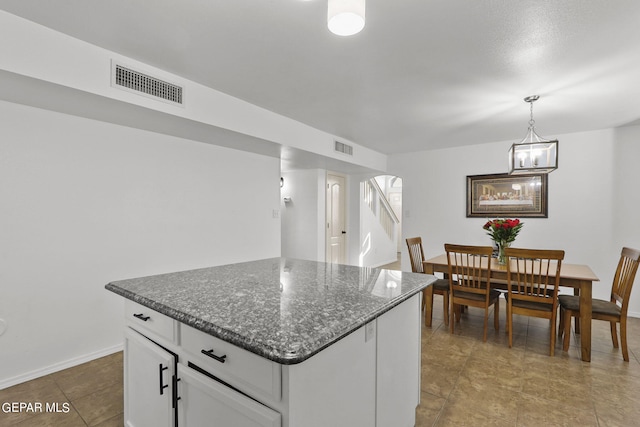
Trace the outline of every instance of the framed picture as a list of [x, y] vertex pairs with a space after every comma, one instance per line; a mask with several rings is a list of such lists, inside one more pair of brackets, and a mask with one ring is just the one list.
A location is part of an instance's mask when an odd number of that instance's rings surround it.
[[467, 217], [517, 217], [522, 218], [533, 217], [548, 218], [547, 174], [524, 174], [520, 175], [498, 174], [467, 176]]

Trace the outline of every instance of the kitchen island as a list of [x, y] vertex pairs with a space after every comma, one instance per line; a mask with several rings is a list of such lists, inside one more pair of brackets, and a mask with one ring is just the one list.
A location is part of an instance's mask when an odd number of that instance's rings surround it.
[[421, 290], [435, 280], [435, 276], [379, 269], [313, 262], [287, 258], [269, 259], [126, 280], [109, 283], [107, 289], [125, 297], [125, 422], [131, 425], [203, 425], [204, 420], [218, 420], [218, 425], [306, 427], [311, 426], [413, 426], [415, 421], [415, 408], [419, 402]]

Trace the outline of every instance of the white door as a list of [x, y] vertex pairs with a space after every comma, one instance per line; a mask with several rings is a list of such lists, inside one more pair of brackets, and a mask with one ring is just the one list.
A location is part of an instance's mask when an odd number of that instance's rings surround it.
[[344, 176], [330, 173], [327, 176], [326, 216], [327, 227], [326, 262], [343, 264], [346, 263], [346, 216], [345, 212], [346, 196], [346, 180]]
[[175, 360], [173, 355], [145, 337], [127, 327], [125, 332], [124, 363], [125, 394], [124, 398], [125, 410], [125, 427], [136, 427], [151, 426], [158, 427], [170, 427], [175, 425], [175, 412], [173, 408], [173, 377], [175, 373]]

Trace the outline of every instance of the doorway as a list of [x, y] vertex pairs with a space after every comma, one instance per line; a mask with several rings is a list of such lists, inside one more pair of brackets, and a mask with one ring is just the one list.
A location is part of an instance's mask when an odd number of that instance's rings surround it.
[[326, 183], [326, 221], [327, 225], [326, 242], [326, 262], [333, 263], [346, 264], [346, 176], [328, 171]]

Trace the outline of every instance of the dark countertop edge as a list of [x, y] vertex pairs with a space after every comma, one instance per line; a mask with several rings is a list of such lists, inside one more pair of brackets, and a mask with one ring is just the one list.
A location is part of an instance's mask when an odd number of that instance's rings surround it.
[[404, 302], [422, 291], [433, 282], [428, 282], [424, 287], [415, 289], [400, 296], [399, 298], [392, 301], [377, 311], [372, 315], [353, 323], [350, 327], [346, 328], [345, 332], [337, 335], [324, 345], [309, 353], [295, 357], [278, 360], [271, 358], [269, 359], [284, 365], [291, 365], [300, 363], [306, 360], [356, 331], [370, 322], [376, 319], [400, 304]]
[[435, 278], [425, 284], [399, 296], [365, 318], [360, 319], [344, 328], [333, 337], [325, 344], [310, 352], [288, 356], [283, 356], [267, 351], [273, 349], [277, 354], [282, 351], [261, 345], [251, 345], [240, 335], [226, 329], [220, 328], [208, 322], [203, 321], [180, 311], [182, 319], [175, 315], [178, 311], [172, 308], [118, 287], [112, 283], [106, 284], [104, 288], [125, 298], [150, 308], [175, 320], [182, 323], [262, 357], [282, 365], [291, 365], [298, 364], [304, 361], [349, 335], [368, 323], [384, 314], [393, 308], [417, 294], [434, 282]]

